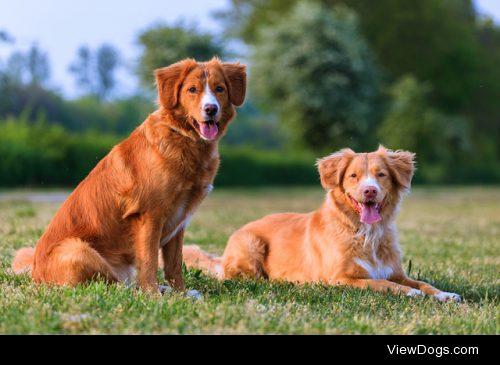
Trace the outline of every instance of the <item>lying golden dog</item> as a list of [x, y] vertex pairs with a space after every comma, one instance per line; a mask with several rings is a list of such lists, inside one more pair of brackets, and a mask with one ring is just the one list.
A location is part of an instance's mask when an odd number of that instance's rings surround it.
[[430, 295], [441, 301], [449, 300], [460, 301], [460, 295], [443, 292], [426, 283], [413, 280], [407, 277], [402, 266], [401, 250], [398, 243], [398, 235], [394, 222], [404, 194], [409, 190], [414, 168], [414, 154], [409, 152], [393, 152], [381, 146], [375, 153], [355, 153], [349, 149], [344, 149], [318, 161], [321, 182], [327, 193], [323, 206], [317, 211], [308, 214], [288, 213], [271, 215], [246, 225], [231, 236], [222, 258], [212, 258], [195, 246], [184, 247], [186, 266], [196, 266], [220, 278], [263, 276], [295, 282], [321, 282], [333, 285], [345, 285], [385, 292], [404, 293], [409, 296]]
[[155, 112], [123, 142], [116, 146], [75, 190], [61, 207], [38, 242], [36, 248], [22, 248], [15, 257], [13, 268], [16, 273], [28, 271], [36, 282], [46, 282], [75, 285], [100, 277], [112, 282], [126, 281], [133, 275], [134, 269], [138, 269], [138, 283], [141, 288], [157, 292], [159, 287], [157, 281], [159, 253], [161, 247], [165, 278], [175, 289], [183, 289], [182, 266], [182, 246], [185, 227], [197, 207], [210, 191], [219, 164], [218, 141], [224, 134], [229, 123], [235, 116], [234, 106], [239, 106], [244, 102], [246, 90], [246, 67], [238, 64], [222, 63], [216, 58], [204, 64], [189, 59], [156, 71], [160, 108]]

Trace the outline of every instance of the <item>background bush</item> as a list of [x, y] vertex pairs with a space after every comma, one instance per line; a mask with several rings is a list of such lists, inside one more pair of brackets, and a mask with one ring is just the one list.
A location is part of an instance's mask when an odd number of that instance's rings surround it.
[[19, 120], [9, 119], [0, 123], [0, 185], [5, 187], [24, 186], [36, 187], [45, 186], [62, 186], [73, 187], [80, 183], [103, 157], [107, 155], [113, 146], [121, 141], [120, 137], [105, 135], [92, 131], [80, 134], [72, 134], [59, 125], [47, 125], [44, 115], [40, 114], [36, 122], [31, 125], [23, 117]]
[[[100, 160], [108, 154], [113, 147], [124, 139], [113, 135], [107, 135], [93, 131], [77, 134], [69, 132], [59, 125], [47, 125], [44, 115], [40, 114], [35, 124], [29, 124], [25, 119], [0, 121], [0, 186], [5, 187], [23, 186], [28, 187], [45, 187], [50, 186], [75, 187], [84, 179]], [[220, 149], [221, 167], [216, 178], [216, 184], [220, 186], [300, 185], [310, 185], [319, 181], [313, 154], [300, 154], [261, 151], [246, 147], [231, 147], [227, 146]]]

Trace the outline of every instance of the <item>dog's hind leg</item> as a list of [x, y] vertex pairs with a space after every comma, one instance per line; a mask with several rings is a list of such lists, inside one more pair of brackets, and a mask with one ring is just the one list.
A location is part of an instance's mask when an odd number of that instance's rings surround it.
[[224, 272], [226, 278], [241, 277], [260, 277], [266, 274], [264, 272], [263, 262], [266, 250], [266, 243], [260, 238], [248, 231], [244, 230], [240, 230], [233, 234], [229, 240], [222, 259], [222, 265]]
[[216, 257], [203, 250], [197, 245], [187, 245], [182, 247], [183, 259], [187, 269], [193, 267], [196, 269], [201, 269], [204, 274], [210, 275], [215, 277], [220, 280], [224, 280], [224, 272], [222, 266], [222, 257]]
[[36, 282], [45, 282], [56, 283], [62, 285], [76, 285], [80, 283], [84, 283], [101, 278], [109, 282], [115, 282], [119, 281], [113, 272], [110, 266], [101, 255], [86, 242], [79, 238], [71, 237], [63, 240], [54, 245], [47, 257], [38, 259], [35, 265], [32, 275]]

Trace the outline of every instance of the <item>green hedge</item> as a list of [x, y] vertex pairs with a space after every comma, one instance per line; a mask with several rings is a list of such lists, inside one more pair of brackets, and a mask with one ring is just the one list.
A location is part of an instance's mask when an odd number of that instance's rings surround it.
[[24, 121], [17, 121], [12, 119], [0, 124], [0, 185], [4, 187], [23, 186], [75, 186], [88, 175], [100, 159], [107, 155], [112, 147], [121, 141], [119, 137], [103, 135], [95, 132], [89, 132], [79, 135], [70, 134], [63, 127], [56, 125], [46, 125], [41, 119], [32, 126]]
[[[72, 134], [59, 125], [47, 125], [42, 116], [33, 125], [23, 120], [11, 119], [0, 123], [0, 187], [30, 187], [55, 186], [74, 187], [84, 179], [95, 166], [100, 159], [107, 155], [113, 146], [121, 142], [125, 137], [110, 136], [91, 131], [83, 134]], [[315, 184], [319, 182], [314, 156], [254, 150], [249, 148], [220, 147], [221, 165], [215, 182], [219, 186], [293, 185], [302, 185]]]
[[312, 153], [293, 153], [285, 151], [270, 151], [255, 149], [248, 147], [231, 147], [221, 146], [219, 151], [221, 163], [215, 182], [217, 186], [253, 186], [276, 185], [312, 185], [319, 184], [319, 175], [315, 165], [316, 161]]
[[[11, 119], [0, 123], [0, 187], [75, 187], [87, 176], [101, 158], [107, 155], [111, 149], [125, 138], [90, 131], [83, 134], [72, 134], [59, 125], [46, 125], [44, 118], [40, 117], [34, 125], [22, 120]], [[270, 151], [254, 147], [232, 147], [221, 145], [220, 152], [221, 164], [214, 183], [218, 186], [308, 185], [320, 185], [319, 176], [315, 165], [317, 156], [310, 152]], [[498, 183], [500, 179], [500, 171], [497, 160], [490, 158], [444, 169], [439, 165], [419, 165], [413, 180], [414, 184], [447, 184]], [[492, 145], [490, 149], [495, 150], [496, 146]], [[454, 173], [442, 173], [450, 170]], [[487, 141], [483, 141], [483, 145], [487, 145]]]

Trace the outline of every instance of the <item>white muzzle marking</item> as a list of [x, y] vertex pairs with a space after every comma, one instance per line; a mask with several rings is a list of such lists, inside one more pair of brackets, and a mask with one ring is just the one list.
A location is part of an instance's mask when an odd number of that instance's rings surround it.
[[378, 192], [380, 192], [380, 188], [378, 184], [377, 180], [370, 176], [367, 178], [366, 178], [363, 189], [364, 189], [369, 186], [372, 186], [376, 188]]
[[[205, 94], [203, 97], [201, 102], [202, 114], [205, 120], [215, 118], [219, 115], [220, 107], [218, 101], [210, 89], [209, 82], [208, 74], [206, 69], [205, 68], [206, 82], [205, 90]], [[208, 105], [209, 104], [216, 105], [217, 107], [217, 112], [215, 116], [211, 117], [207, 116], [204, 110], [206, 105]]]

